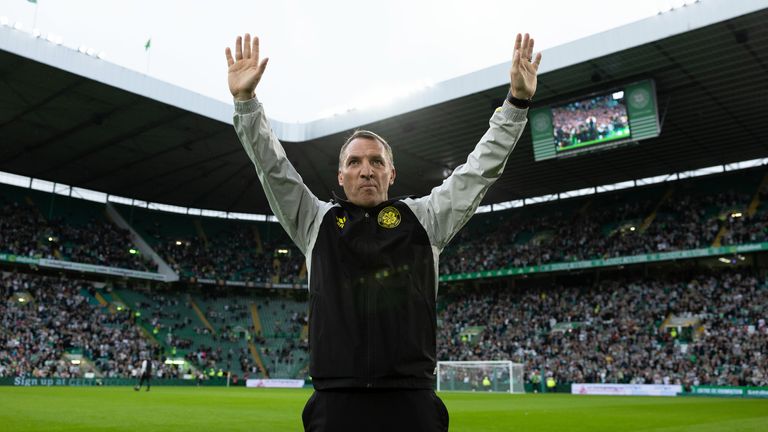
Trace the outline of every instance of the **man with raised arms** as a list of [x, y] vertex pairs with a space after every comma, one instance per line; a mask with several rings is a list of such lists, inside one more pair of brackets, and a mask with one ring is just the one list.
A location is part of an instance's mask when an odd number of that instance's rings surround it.
[[526, 124], [528, 107], [536, 89], [541, 53], [533, 57], [534, 39], [517, 34], [510, 76], [510, 90], [506, 101], [491, 117], [490, 126], [464, 164], [456, 168], [450, 176], [426, 196], [418, 198], [390, 198], [387, 191], [396, 179], [393, 151], [385, 139], [370, 131], [355, 131], [341, 147], [337, 177], [347, 199], [319, 200], [304, 184], [272, 130], [255, 92], [269, 59], [260, 59], [259, 40], [248, 35], [236, 39], [234, 57], [227, 47], [228, 84], [235, 101], [234, 126], [248, 156], [253, 163], [274, 214], [306, 258], [309, 284], [310, 372], [315, 390], [301, 415], [306, 431], [444, 431], [448, 429], [448, 411], [434, 392], [436, 359], [436, 305], [439, 254], [464, 224], [470, 219], [490, 186], [498, 179]]

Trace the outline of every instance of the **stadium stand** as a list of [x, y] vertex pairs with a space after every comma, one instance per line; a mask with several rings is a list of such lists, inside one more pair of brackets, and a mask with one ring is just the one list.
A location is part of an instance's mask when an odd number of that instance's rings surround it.
[[442, 274], [477, 272], [483, 270], [645, 254], [681, 250], [695, 249], [725, 244], [759, 243], [766, 238], [766, 205], [763, 199], [766, 191], [762, 182], [765, 172], [758, 170], [640, 188], [534, 206], [478, 216], [460, 233], [441, 258]]
[[[244, 378], [266, 376], [295, 377], [306, 365], [306, 305], [302, 302], [264, 296], [246, 296], [229, 293], [192, 295], [176, 291], [157, 291], [138, 286], [114, 288], [97, 283], [60, 276], [50, 276], [9, 272], [3, 274], [0, 286], [0, 297], [4, 299], [0, 307], [0, 376], [81, 377], [87, 372], [93, 372], [96, 377], [135, 377], [141, 357], [152, 354], [160, 366], [156, 371], [158, 378], [179, 378], [183, 373], [217, 378], [219, 370]], [[250, 312], [251, 305], [264, 311], [265, 336], [256, 333]], [[187, 358], [191, 369], [182, 370], [176, 365], [164, 364], [165, 359]], [[248, 343], [254, 343], [265, 360], [253, 359]], [[72, 357], [79, 361], [77, 365], [71, 362]]]
[[[450, 293], [440, 316], [439, 357], [445, 360], [481, 360], [508, 359], [525, 364], [525, 369], [535, 381], [542, 371], [560, 382], [659, 384], [768, 386], [768, 361], [762, 351], [768, 342], [765, 307], [768, 302], [768, 286], [766, 279], [748, 270], [681, 276], [670, 275], [604, 280], [590, 286], [567, 286], [553, 285], [528, 289], [488, 288]], [[679, 324], [669, 325], [675, 319]]]
[[102, 206], [90, 202], [27, 189], [23, 189], [4, 185], [0, 190], [0, 251], [17, 255], [78, 262], [146, 271], [150, 271], [152, 265], [139, 254], [128, 233], [108, 220]]
[[[132, 315], [127, 312], [99, 306], [99, 302], [90, 301], [96, 294], [92, 284], [62, 276], [53, 277], [18, 273], [2, 273], [0, 295], [4, 300], [0, 305], [0, 320], [2, 324], [0, 334], [0, 376], [65, 377], [81, 377], [87, 371], [94, 371], [97, 377], [134, 377], [140, 356], [153, 354], [153, 347], [140, 333], [134, 323]], [[160, 374], [179, 375], [177, 370], [172, 371], [163, 365], [159, 370]], [[70, 361], [73, 356], [83, 360], [79, 363]]]
[[272, 283], [306, 283], [300, 276], [303, 258], [281, 228], [273, 223], [251, 223], [204, 217], [195, 217], [117, 206], [123, 214], [128, 215], [131, 224], [154, 249], [184, 278]]
[[[752, 353], [766, 338], [765, 318], [754, 305], [766, 305], [766, 283], [750, 271], [699, 276], [675, 281], [647, 279], [602, 281], [592, 286], [570, 287], [552, 286], [511, 293], [498, 289], [443, 298], [440, 356], [442, 360], [512, 359], [524, 363], [527, 371], [551, 374], [559, 381], [759, 385], [766, 378], [766, 364]], [[4, 375], [80, 376], [87, 370], [106, 377], [131, 377], [138, 356], [154, 349], [158, 357], [186, 359], [191, 368], [215, 378], [220, 370], [242, 377], [301, 377], [307, 373], [306, 301], [290, 297], [249, 294], [217, 287], [183, 291], [141, 284], [96, 290], [93, 283], [63, 276], [51, 277], [13, 272], [3, 277], [3, 349], [0, 370]], [[757, 169], [540, 204], [477, 216], [455, 239], [440, 261], [443, 274], [690, 249], [713, 246], [765, 242], [768, 216], [765, 201], [765, 170]], [[275, 224], [188, 216], [119, 206], [132, 228], [189, 281], [200, 279], [298, 283], [306, 280], [301, 253], [290, 247], [283, 231]], [[46, 219], [40, 209], [55, 200], [52, 194], [3, 186], [0, 250], [16, 254], [118, 266], [144, 262], [135, 256], [119, 252], [128, 241], [126, 232], [109, 221], [98, 204], [57, 196]], [[664, 321], [676, 316], [697, 316], [699, 330], [684, 343], [664, 330]], [[179, 368], [162, 366], [160, 375], [179, 376]], [[86, 361], [74, 367], [66, 359], [75, 352]], [[19, 292], [29, 296], [29, 303], [18, 302]], [[469, 329], [474, 329], [473, 342], [464, 339]], [[277, 249], [289, 249], [286, 255], [276, 255]], [[732, 310], [733, 304], [742, 304], [746, 309]], [[47, 242], [49, 236], [67, 240]], [[16, 334], [9, 329], [30, 329]], [[739, 346], [736, 353], [726, 342]]]

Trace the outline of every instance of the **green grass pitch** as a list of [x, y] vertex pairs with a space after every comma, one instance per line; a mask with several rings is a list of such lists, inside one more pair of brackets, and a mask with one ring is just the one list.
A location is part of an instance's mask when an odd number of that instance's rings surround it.
[[[135, 392], [129, 387], [0, 387], [0, 430], [9, 432], [46, 431], [129, 431], [133, 432], [166, 431], [184, 432], [197, 431], [301, 431], [300, 413], [312, 390], [295, 390], [195, 387], [159, 387], [148, 392]], [[440, 393], [450, 412], [450, 431], [591, 431], [658, 431], [671, 432], [768, 431], [768, 400], [746, 399], [579, 396], [553, 394], [545, 395], [522, 395], [471, 393]]]

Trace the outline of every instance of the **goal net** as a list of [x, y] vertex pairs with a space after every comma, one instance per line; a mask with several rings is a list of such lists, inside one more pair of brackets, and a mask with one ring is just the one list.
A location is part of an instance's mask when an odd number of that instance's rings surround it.
[[439, 361], [437, 365], [437, 391], [482, 391], [493, 392], [524, 393], [523, 370], [523, 365], [514, 363], [510, 361]]

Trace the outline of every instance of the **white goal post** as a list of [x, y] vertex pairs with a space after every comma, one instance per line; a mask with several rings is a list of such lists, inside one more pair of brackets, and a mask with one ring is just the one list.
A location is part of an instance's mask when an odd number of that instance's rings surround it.
[[524, 393], [524, 382], [523, 365], [507, 361], [438, 361], [436, 370], [437, 378], [437, 391], [482, 391], [493, 392]]

